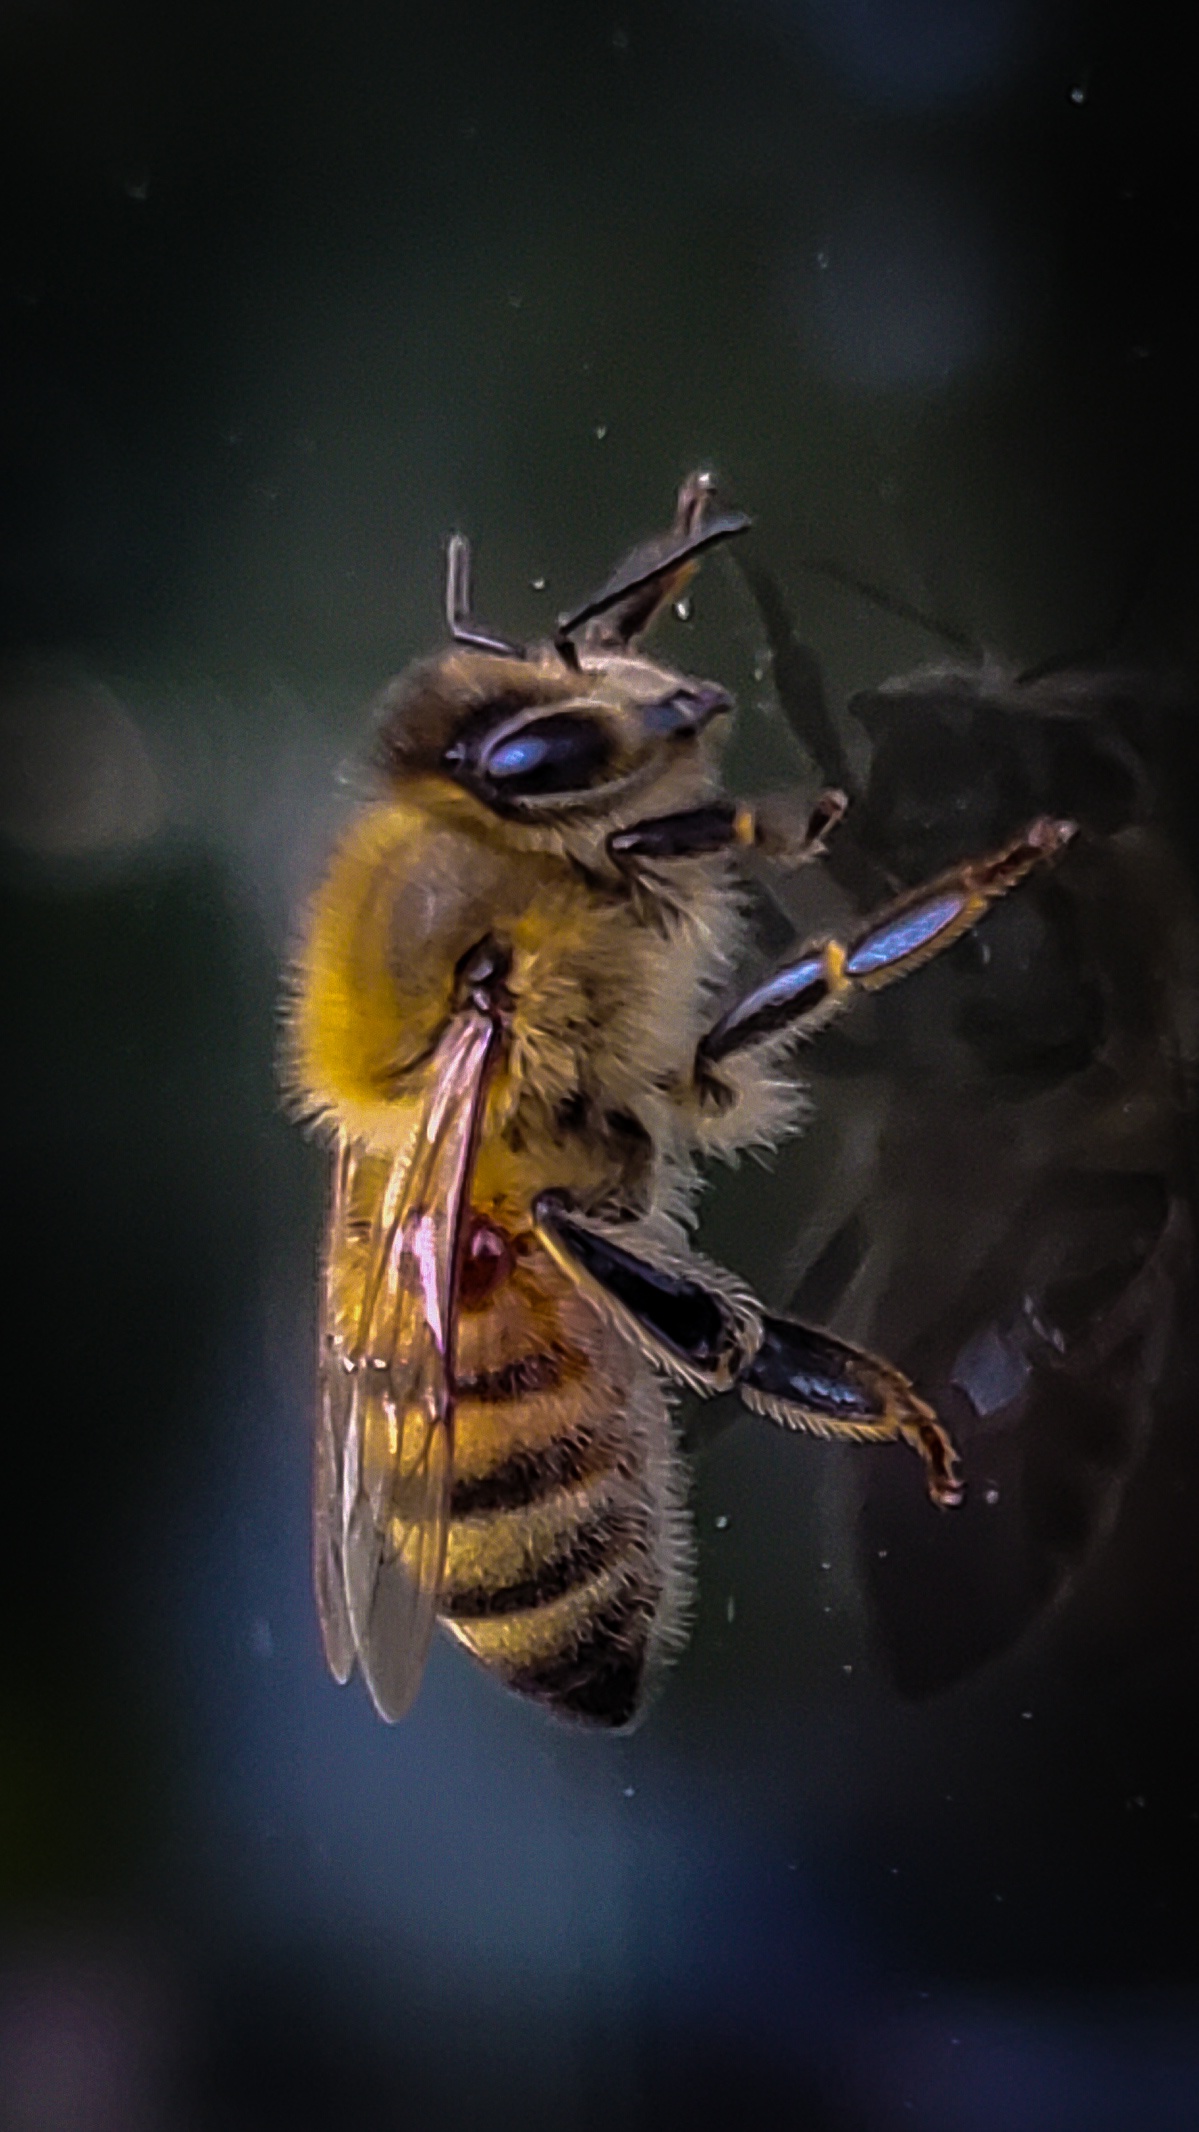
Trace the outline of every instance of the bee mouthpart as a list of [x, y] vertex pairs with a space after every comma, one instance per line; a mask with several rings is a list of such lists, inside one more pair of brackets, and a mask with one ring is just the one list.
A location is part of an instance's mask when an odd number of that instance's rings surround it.
[[700, 732], [716, 715], [731, 712], [734, 706], [731, 696], [717, 684], [698, 683], [681, 685], [665, 697], [644, 707], [641, 714], [647, 732], [667, 737], [682, 736]]
[[505, 981], [511, 966], [511, 950], [492, 935], [487, 935], [461, 957], [455, 973], [455, 998], [460, 1006], [470, 1005], [493, 1017], [511, 1008], [513, 1003]]

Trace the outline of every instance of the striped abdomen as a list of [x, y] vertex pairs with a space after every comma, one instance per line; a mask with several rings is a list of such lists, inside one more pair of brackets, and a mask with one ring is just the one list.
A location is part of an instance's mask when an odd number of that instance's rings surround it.
[[688, 1586], [688, 1540], [669, 1416], [662, 1390], [646, 1364], [575, 1292], [528, 1233], [514, 1235], [476, 1211], [468, 1237], [457, 1325], [454, 1484], [441, 1617], [473, 1654], [508, 1685], [574, 1718], [605, 1726], [625, 1725], [636, 1712], [648, 1669], [680, 1641]]

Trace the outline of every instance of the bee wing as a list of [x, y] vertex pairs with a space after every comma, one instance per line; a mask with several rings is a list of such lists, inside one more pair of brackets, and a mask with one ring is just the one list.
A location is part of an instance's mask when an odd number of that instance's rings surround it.
[[355, 1649], [346, 1596], [343, 1547], [342, 1479], [351, 1403], [351, 1367], [335, 1332], [331, 1290], [333, 1273], [345, 1256], [349, 1210], [359, 1161], [351, 1143], [343, 1137], [337, 1148], [325, 1249], [320, 1346], [320, 1369], [313, 1449], [313, 1581], [326, 1658], [333, 1677], [344, 1685], [354, 1668]]
[[[434, 1624], [444, 1565], [452, 1472], [452, 1354], [458, 1241], [493, 1037], [491, 1020], [474, 1011], [453, 1022], [430, 1065], [431, 1095], [409, 1147], [395, 1160], [375, 1203], [354, 1322], [324, 1338], [315, 1466], [314, 1545], [318, 1602], [330, 1668], [343, 1681], [357, 1658], [380, 1715], [399, 1719], [416, 1694]], [[351, 1240], [349, 1217], [359, 1157], [342, 1149], [334, 1195], [324, 1301], [328, 1329], [336, 1324], [334, 1281]]]

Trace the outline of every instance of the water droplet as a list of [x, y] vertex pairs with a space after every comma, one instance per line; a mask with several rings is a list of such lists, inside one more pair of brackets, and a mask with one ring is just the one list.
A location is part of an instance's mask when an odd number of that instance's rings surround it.
[[818, 249], [815, 255], [815, 263], [818, 270], [822, 272], [827, 271], [829, 264], [829, 255], [827, 251], [823, 249]]
[[726, 1621], [730, 1624], [734, 1623], [735, 1615], [735, 1599], [733, 1595], [729, 1595], [726, 1604]]
[[623, 1796], [626, 1798], [631, 1798], [635, 1796], [635, 1787], [632, 1785], [628, 1785], [623, 1788]]
[[721, 1531], [728, 1529], [730, 1523], [730, 1519], [728, 1514], [723, 1513], [716, 1516], [714, 1522], [716, 1530]]
[[1086, 87], [1080, 84], [1072, 88], [1070, 92], [1070, 100], [1076, 106], [1081, 106], [1085, 104], [1087, 95]]
[[1000, 1489], [992, 1483], [984, 1489], [984, 1500], [988, 1505], [993, 1506], [1000, 1500]]
[[1034, 1714], [1031, 1709], [1025, 1709], [1020, 1714], [1022, 1719], [1026, 1721], [1032, 1720]]
[[827, 1560], [822, 1560], [819, 1565], [821, 1572], [827, 1572], [831, 1570], [831, 1561]]
[[877, 1558], [881, 1560], [887, 1559], [888, 1551], [886, 1547], [880, 1547], [877, 1551]]
[[673, 611], [677, 619], [684, 622], [690, 620], [692, 613], [692, 604], [689, 598], [681, 597], [674, 602]]
[[842, 1667], [843, 1674], [848, 1677], [852, 1675], [854, 1669], [852, 1662], [845, 1662]]
[[602, 441], [606, 436], [608, 432], [608, 426], [605, 422], [595, 425], [594, 432], [595, 437], [598, 441]]
[[546, 590], [547, 581], [544, 576], [539, 575], [532, 578], [531, 583], [531, 588], [539, 592]]

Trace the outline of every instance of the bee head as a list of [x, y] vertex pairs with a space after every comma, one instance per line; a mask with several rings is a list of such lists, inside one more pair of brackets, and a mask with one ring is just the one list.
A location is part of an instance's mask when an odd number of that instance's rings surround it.
[[712, 724], [733, 705], [720, 686], [681, 675], [641, 654], [636, 643], [659, 612], [682, 591], [707, 548], [748, 528], [744, 514], [717, 509], [710, 477], [697, 474], [684, 483], [672, 532], [635, 550], [597, 595], [561, 620], [553, 642], [526, 650], [481, 624], [470, 612], [468, 546], [458, 535], [450, 544], [446, 610], [454, 643], [444, 654], [412, 667], [383, 694], [379, 732], [382, 768], [391, 780], [435, 776], [503, 819], [556, 834], [602, 822], [606, 832], [648, 798], [676, 807], [704, 797], [713, 787], [719, 741]]

